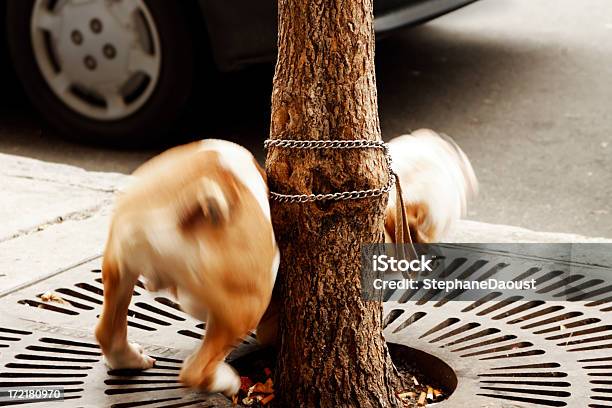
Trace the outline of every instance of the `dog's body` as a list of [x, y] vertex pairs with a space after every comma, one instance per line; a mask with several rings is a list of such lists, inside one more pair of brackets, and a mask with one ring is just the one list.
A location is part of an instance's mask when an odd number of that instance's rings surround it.
[[[155, 363], [138, 346], [127, 342], [127, 311], [134, 285], [140, 275], [145, 278], [147, 288], [152, 290], [169, 289], [175, 294], [184, 310], [207, 323], [205, 339], [200, 349], [185, 362], [180, 378], [186, 385], [229, 395], [235, 394], [240, 386], [239, 376], [223, 360], [236, 342], [259, 324], [258, 339], [272, 344], [276, 337], [276, 304], [271, 304], [265, 318], [261, 320], [269, 304], [279, 262], [279, 255], [272, 228], [265, 176], [249, 152], [230, 142], [207, 140], [171, 149], [142, 166], [134, 175], [138, 182], [120, 198], [112, 223], [103, 263], [104, 307], [95, 335], [111, 368], [150, 368]], [[412, 135], [400, 137], [389, 143], [395, 170], [400, 177], [411, 234], [416, 242], [431, 242], [440, 238], [464, 211], [468, 194], [476, 189], [476, 180], [469, 162], [461, 150], [451, 141], [447, 141], [430, 131], [419, 131]], [[392, 242], [395, 228], [395, 196], [392, 192], [386, 214], [385, 227], [387, 242]]]
[[267, 188], [263, 174], [252, 155], [245, 149], [230, 142], [207, 140], [169, 150], [142, 166], [134, 175], [137, 182], [119, 199], [111, 227], [103, 263], [104, 309], [95, 333], [111, 368], [150, 368], [155, 361], [146, 356], [138, 346], [127, 343], [126, 314], [134, 285], [139, 276], [145, 277], [147, 288], [153, 290], [168, 289], [176, 295], [184, 310], [207, 323], [206, 336], [201, 348], [185, 362], [180, 379], [187, 385], [233, 396], [240, 386], [239, 377], [223, 360], [234, 345], [255, 327], [268, 306], [278, 266], [279, 256], [271, 224]]

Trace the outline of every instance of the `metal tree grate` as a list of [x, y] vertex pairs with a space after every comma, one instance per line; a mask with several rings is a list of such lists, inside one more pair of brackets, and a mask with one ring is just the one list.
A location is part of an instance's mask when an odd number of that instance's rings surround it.
[[[447, 259], [447, 266], [435, 270], [434, 274], [451, 278], [487, 279], [502, 271], [523, 278], [533, 278], [548, 292], [579, 300], [574, 302], [523, 299], [519, 296], [506, 296], [498, 292], [489, 293], [474, 301], [455, 301], [462, 293], [441, 294], [429, 291], [387, 292], [385, 304], [385, 335], [388, 341], [424, 351], [444, 362], [455, 371], [457, 386], [450, 398], [436, 406], [456, 407], [462, 404], [473, 407], [612, 407], [612, 290], [612, 285], [591, 277], [595, 268], [602, 272], [602, 267], [584, 264], [571, 264], [573, 274], [569, 276], [558, 272], [557, 261], [491, 252], [479, 254], [478, 259], [469, 261], [465, 258]], [[155, 368], [144, 372], [107, 371], [92, 335], [102, 301], [103, 288], [97, 259], [0, 298], [0, 386], [56, 385], [65, 387], [65, 398], [71, 400], [70, 406], [155, 407], [232, 406], [224, 397], [204, 394], [185, 389], [177, 381], [182, 360], [195, 348], [205, 326], [180, 310], [180, 306], [164, 295], [148, 293], [140, 283], [135, 289], [128, 318], [130, 340], [140, 343], [158, 362]], [[255, 349], [255, 337], [252, 333], [229, 358], [234, 359]], [[48, 291], [57, 292], [68, 304], [41, 301], [41, 295]]]

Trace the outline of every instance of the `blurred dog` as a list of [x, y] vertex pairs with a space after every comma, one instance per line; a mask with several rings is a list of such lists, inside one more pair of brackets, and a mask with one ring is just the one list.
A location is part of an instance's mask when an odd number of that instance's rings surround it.
[[233, 143], [217, 140], [205, 140], [169, 150], [146, 163], [133, 174], [137, 182], [119, 198], [111, 225], [103, 262], [104, 305], [95, 333], [108, 365], [112, 368], [148, 369], [154, 365], [154, 359], [144, 354], [141, 347], [127, 341], [127, 314], [134, 286], [140, 276], [144, 276], [148, 290], [167, 289], [174, 293], [184, 310], [207, 324], [205, 337], [199, 350], [185, 361], [179, 377], [184, 384], [211, 392], [221, 392], [228, 396], [236, 395], [240, 386], [239, 376], [224, 360], [236, 343], [255, 327], [268, 307], [279, 263], [279, 254], [272, 228], [265, 174], [247, 150]]
[[[393, 169], [399, 177], [402, 190], [402, 196], [412, 239], [416, 243], [434, 243], [444, 239], [456, 221], [466, 214], [468, 198], [477, 194], [478, 183], [471, 164], [466, 155], [450, 137], [438, 134], [431, 130], [422, 129], [409, 134], [392, 139], [389, 143]], [[394, 242], [396, 222], [396, 193], [393, 189], [390, 194], [385, 216], [385, 240], [389, 243]]]

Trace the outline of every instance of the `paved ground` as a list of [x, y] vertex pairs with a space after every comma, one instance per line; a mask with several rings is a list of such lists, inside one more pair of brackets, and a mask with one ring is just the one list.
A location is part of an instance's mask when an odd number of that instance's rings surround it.
[[[407, 30], [378, 44], [378, 63], [380, 110], [384, 137], [389, 138], [419, 127], [431, 127], [453, 135], [472, 159], [481, 182], [481, 195], [470, 211], [469, 218], [473, 220], [515, 225], [537, 230], [572, 232], [589, 236], [612, 236], [612, 82], [612, 2], [608, 0], [589, 0], [588, 5], [572, 0], [485, 0], [416, 30]], [[0, 152], [77, 165], [90, 170], [129, 172], [156, 150], [124, 152], [93, 148], [64, 142], [33, 113], [9, 77], [4, 74], [3, 99], [0, 103]], [[204, 121], [191, 121], [183, 125], [177, 136], [232, 138], [250, 146], [261, 156], [260, 144], [267, 134], [271, 66], [262, 66], [240, 73], [223, 76], [219, 82], [224, 93], [213, 91], [209, 98], [215, 98], [216, 108]], [[212, 108], [201, 106], [193, 108], [197, 114]]]
[[[129, 183], [128, 176], [115, 173], [85, 171], [77, 167], [51, 163], [0, 153], [0, 219], [4, 221], [0, 225], [0, 297], [18, 287], [42, 280], [102, 254], [107, 234], [115, 193]], [[519, 228], [468, 221], [461, 221], [449, 236], [448, 242], [488, 243], [497, 242], [523, 243], [528, 242], [564, 243], [569, 242], [612, 242], [608, 240], [565, 234], [541, 233]], [[558, 258], [559, 251], [564, 258], [571, 256], [581, 262], [584, 257], [587, 262], [611, 265], [612, 260], [597, 258], [579, 248], [551, 247], [554, 252], [548, 252], [542, 247], [529, 245], [514, 248], [514, 253], [535, 254], [541, 258], [546, 252], [550, 258]]]

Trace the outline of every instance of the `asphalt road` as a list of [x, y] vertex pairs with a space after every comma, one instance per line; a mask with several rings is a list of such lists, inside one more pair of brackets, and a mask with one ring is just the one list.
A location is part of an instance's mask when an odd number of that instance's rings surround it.
[[[452, 135], [471, 158], [481, 183], [481, 193], [470, 209], [468, 219], [515, 225], [537, 230], [578, 233], [583, 235], [612, 237], [612, 2], [608, 0], [485, 0], [416, 29], [405, 30], [378, 44], [377, 55], [381, 123], [384, 137], [390, 138], [420, 127], [429, 127]], [[77, 165], [91, 170], [129, 172], [161, 148], [137, 151], [109, 150], [65, 142], [34, 113], [9, 74], [5, 74], [0, 85], [3, 95], [0, 101], [0, 152]], [[260, 145], [267, 134], [272, 66], [259, 66], [240, 73], [222, 75], [219, 88], [202, 96], [215, 101], [214, 107], [205, 105], [193, 107], [196, 118], [181, 124], [171, 141], [209, 137], [228, 138], [247, 145], [263, 158]]]

